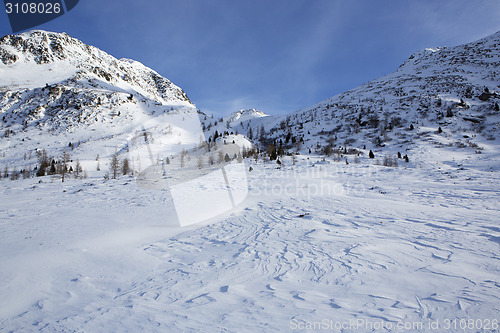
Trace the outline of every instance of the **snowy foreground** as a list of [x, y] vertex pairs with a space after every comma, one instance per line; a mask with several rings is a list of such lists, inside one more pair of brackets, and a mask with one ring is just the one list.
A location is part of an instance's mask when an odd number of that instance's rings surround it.
[[395, 168], [339, 163], [301, 158], [294, 167], [289, 159], [281, 170], [274, 164], [252, 163], [254, 170], [248, 173], [249, 195], [243, 204], [217, 218], [186, 228], [177, 228], [171, 218], [172, 205], [167, 191], [140, 189], [132, 178], [105, 181], [100, 177], [61, 183], [50, 178], [0, 182], [0, 331], [5, 332], [155, 332], [198, 331], [260, 332], [325, 330], [351, 332], [418, 331], [497, 331], [500, 314], [500, 278], [499, 171], [471, 164], [401, 165]]

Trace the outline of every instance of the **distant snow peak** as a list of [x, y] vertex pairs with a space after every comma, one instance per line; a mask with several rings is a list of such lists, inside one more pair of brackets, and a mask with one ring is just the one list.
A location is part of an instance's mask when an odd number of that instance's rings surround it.
[[228, 122], [233, 126], [237, 125], [237, 124], [257, 118], [267, 117], [268, 115], [263, 112], [253, 108], [249, 109], [241, 109], [237, 111], [232, 113], [226, 117], [226, 122]]
[[426, 48], [425, 51], [432, 52], [437, 52], [441, 50], [441, 48]]
[[250, 109], [241, 109], [237, 111], [234, 113], [232, 114], [236, 117], [248, 116], [253, 117], [262, 117], [269, 116], [263, 112], [253, 108]]

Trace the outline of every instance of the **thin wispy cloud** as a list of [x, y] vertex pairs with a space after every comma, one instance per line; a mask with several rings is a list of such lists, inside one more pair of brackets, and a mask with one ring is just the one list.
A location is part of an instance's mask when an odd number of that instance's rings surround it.
[[453, 1], [419, 1], [411, 2], [410, 10], [409, 12], [414, 23], [418, 25], [416, 29], [422, 36], [429, 36], [443, 45], [455, 45], [472, 41], [486, 36], [500, 30], [500, 2], [496, 0], [487, 0], [473, 1], [455, 0]]

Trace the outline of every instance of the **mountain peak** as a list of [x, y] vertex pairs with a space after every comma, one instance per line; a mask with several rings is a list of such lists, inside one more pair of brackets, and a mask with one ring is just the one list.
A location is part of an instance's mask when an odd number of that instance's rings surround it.
[[40, 30], [34, 30], [17, 35], [8, 35], [0, 38], [0, 110], [3, 120], [0, 126], [29, 126], [46, 127], [58, 132], [102, 122], [109, 123], [131, 124], [135, 118], [168, 112], [183, 106], [194, 107], [183, 90], [153, 70], [136, 61], [128, 59], [119, 60], [97, 48], [86, 44], [64, 33], [57, 33]]
[[86, 44], [64, 33], [57, 33], [40, 30], [34, 30], [17, 35], [8, 35], [0, 38], [0, 89], [20, 88], [29, 89], [40, 88], [50, 85], [63, 83], [67, 86], [77, 87], [81, 89], [98, 89], [115, 91], [142, 96], [164, 105], [173, 102], [190, 102], [186, 94], [179, 88], [153, 70], [136, 61], [125, 59], [119, 60], [97, 48]]
[[419, 72], [425, 71], [428, 68], [432, 67], [436, 68], [441, 67], [458, 72], [462, 71], [467, 72], [468, 70], [467, 66], [474, 64], [475, 66], [494, 65], [498, 65], [500, 60], [500, 31], [471, 43], [462, 44], [457, 46], [447, 47], [428, 48], [416, 52], [404, 63], [400, 66], [398, 71], [404, 71], [409, 69], [410, 73], [414, 71]]
[[74, 52], [78, 51], [80, 57], [91, 52], [92, 47], [86, 45], [80, 41], [71, 37], [65, 33], [57, 33], [40, 30], [33, 30], [16, 35], [6, 35], [0, 39], [0, 60], [5, 65], [12, 65], [18, 61], [29, 62], [34, 62], [37, 64], [44, 64], [66, 59], [71, 56], [75, 56]]
[[226, 122], [229, 122], [230, 126], [234, 126], [240, 123], [251, 120], [256, 118], [267, 117], [268, 115], [263, 112], [253, 108], [249, 109], [241, 109], [237, 111], [232, 113], [225, 117]]

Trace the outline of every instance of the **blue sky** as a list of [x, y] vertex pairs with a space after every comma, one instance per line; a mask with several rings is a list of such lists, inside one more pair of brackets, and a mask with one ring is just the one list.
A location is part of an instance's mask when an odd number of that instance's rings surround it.
[[[116, 0], [80, 0], [78, 6], [65, 15], [36, 28], [66, 33], [89, 44], [96, 46], [118, 58], [129, 58], [142, 62], [184, 89], [193, 102], [203, 111], [222, 115], [243, 108], [256, 108], [270, 114], [280, 114], [296, 111], [393, 71], [413, 53], [422, 48], [440, 46], [451, 46], [475, 40], [500, 30], [500, 0], [475, 1], [449, 0], [416, 1], [404, 0], [265, 0], [158, 0], [138, 1]], [[11, 34], [6, 13], [0, 13], [0, 35]]]

